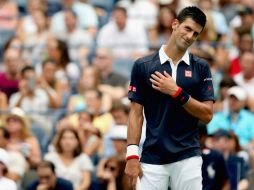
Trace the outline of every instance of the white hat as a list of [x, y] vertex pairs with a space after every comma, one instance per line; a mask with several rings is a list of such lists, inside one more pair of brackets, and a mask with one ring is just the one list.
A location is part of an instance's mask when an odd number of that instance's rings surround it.
[[110, 137], [113, 140], [127, 140], [127, 126], [125, 125], [117, 125], [113, 127], [112, 126]]
[[8, 152], [4, 149], [0, 148], [0, 162], [1, 162], [7, 167], [9, 164], [9, 156]]
[[240, 101], [245, 101], [247, 98], [247, 94], [246, 92], [242, 87], [238, 86], [234, 86], [230, 88], [229, 88], [227, 92], [228, 94], [229, 95], [234, 96]]
[[19, 118], [24, 124], [24, 125], [28, 126], [28, 119], [26, 114], [25, 111], [18, 107], [13, 107], [15, 108], [11, 108], [9, 115], [7, 115], [6, 120], [8, 120], [8, 118], [15, 117]]

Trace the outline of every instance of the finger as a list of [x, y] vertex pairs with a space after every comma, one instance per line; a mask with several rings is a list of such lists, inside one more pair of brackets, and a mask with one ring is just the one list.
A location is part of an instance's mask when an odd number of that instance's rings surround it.
[[171, 76], [165, 71], [164, 70], [164, 74], [167, 78], [171, 78]]
[[135, 190], [136, 190], [137, 177], [133, 177], [135, 178], [132, 178], [132, 189]]
[[161, 89], [157, 86], [153, 84], [152, 83], [152, 88], [157, 89], [155, 90], [159, 90]]
[[156, 75], [155, 74], [151, 74], [151, 76], [154, 80], [159, 81], [162, 79], [160, 78]]
[[151, 81], [153, 85], [159, 86], [161, 84], [155, 80], [151, 78], [150, 77], [150, 81]]
[[164, 75], [161, 73], [157, 71], [155, 71], [155, 74], [160, 78], [164, 78]]

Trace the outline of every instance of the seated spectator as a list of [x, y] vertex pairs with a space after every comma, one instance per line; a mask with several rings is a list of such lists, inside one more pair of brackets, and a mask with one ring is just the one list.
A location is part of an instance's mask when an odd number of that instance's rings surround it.
[[124, 173], [125, 163], [126, 165], [125, 160], [116, 156], [113, 156], [103, 161], [98, 165], [97, 172], [97, 177], [96, 181], [94, 181], [89, 189], [90, 190], [128, 190], [132, 189], [129, 182], [128, 178]]
[[18, 86], [19, 72], [21, 59], [21, 55], [20, 52], [13, 49], [9, 49], [8, 47], [4, 53], [4, 62], [5, 70], [4, 72], [0, 72], [0, 91], [4, 92], [7, 96], [8, 100], [12, 94], [18, 91]]
[[8, 131], [5, 127], [0, 127], [0, 148], [6, 150], [9, 156], [8, 173], [8, 178], [9, 178], [13, 180], [17, 183], [19, 183], [27, 168], [25, 157], [18, 151], [8, 150], [7, 147], [10, 142], [10, 135]]
[[158, 14], [156, 26], [148, 30], [149, 46], [150, 50], [158, 50], [168, 39], [171, 34], [172, 30], [172, 27], [171, 27], [173, 20], [174, 19], [176, 18], [176, 14], [174, 10], [173, 10], [167, 6], [162, 6], [161, 8], [160, 6], [159, 16]]
[[0, 15], [1, 19], [0, 20], [0, 26], [1, 30], [16, 30], [18, 23], [18, 17], [19, 13], [18, 11], [18, 7], [16, 3], [11, 1], [7, 1], [1, 4]]
[[8, 154], [4, 149], [0, 148], [0, 185], [1, 189], [10, 190], [17, 190], [17, 186], [15, 182], [14, 181], [10, 179], [5, 176], [7, 174], [8, 170], [9, 155]]
[[38, 180], [33, 181], [27, 188], [26, 190], [46, 190], [50, 189], [55, 190], [73, 190], [73, 186], [70, 181], [64, 179], [59, 177], [57, 177], [54, 164], [48, 161], [43, 161], [41, 162], [40, 162], [37, 168], [37, 170]]
[[115, 7], [112, 14], [112, 21], [104, 25], [100, 30], [98, 34], [97, 42], [99, 47], [106, 47], [112, 50], [114, 58], [125, 59], [133, 59], [141, 56], [148, 52], [148, 42], [146, 33], [144, 28], [142, 24], [134, 22], [128, 19], [127, 12], [125, 8], [119, 7]]
[[[91, 5], [87, 3], [83, 3], [75, 0], [62, 0], [63, 9], [70, 9], [74, 10], [77, 14], [78, 22], [77, 26], [80, 28], [87, 30], [92, 36], [95, 36], [97, 32], [98, 19], [96, 13], [94, 9]], [[60, 32], [61, 33], [66, 30], [66, 27], [64, 21], [64, 11], [60, 11], [53, 15], [51, 22], [51, 30], [53, 34], [57, 36]]]
[[88, 56], [91, 52], [89, 51], [92, 49], [93, 41], [93, 36], [87, 31], [83, 29], [77, 27], [77, 15], [75, 11], [71, 9], [67, 9], [65, 10], [64, 11], [64, 18], [66, 26], [66, 31], [63, 31], [60, 35], [59, 33], [56, 37], [66, 42], [68, 46], [70, 58], [72, 62], [75, 62], [80, 68], [84, 68], [88, 63]]
[[232, 138], [229, 131], [223, 129], [219, 129], [213, 133], [213, 148], [219, 151], [223, 154], [225, 161], [226, 159], [226, 163], [229, 173], [230, 182], [231, 186], [231, 189], [248, 189], [249, 184], [247, 178], [247, 174], [249, 170], [249, 166], [246, 163], [243, 158], [231, 152], [231, 146], [230, 139]]
[[36, 10], [35, 12], [34, 10], [33, 17], [34, 23], [36, 27], [36, 31], [31, 34], [27, 33], [21, 34], [19, 35], [23, 35], [23, 58], [31, 65], [35, 65], [39, 64], [45, 59], [46, 55], [46, 46], [47, 40], [51, 34], [50, 34], [48, 26], [48, 20], [47, 16], [44, 11], [40, 10]]
[[243, 52], [240, 58], [240, 62], [241, 72], [235, 75], [233, 78], [235, 80], [236, 84], [240, 86], [244, 89], [246, 90], [248, 96], [247, 103], [248, 108], [252, 111], [254, 111], [254, 70], [254, 52], [252, 51], [247, 51]]
[[240, 144], [243, 148], [246, 148], [252, 144], [254, 140], [254, 130], [253, 126], [254, 120], [254, 115], [250, 111], [243, 109], [246, 105], [247, 95], [245, 91], [245, 90], [238, 86], [235, 86], [228, 89], [227, 93], [229, 97], [228, 102], [229, 100], [229, 112], [225, 113], [226, 112], [218, 112], [214, 115], [212, 120], [211, 121], [208, 125], [208, 133], [211, 134], [215, 132], [216, 130], [221, 129], [228, 130], [226, 131], [232, 130], [237, 136], [239, 138]]
[[56, 169], [56, 176], [61, 177], [68, 180], [72, 182], [75, 190], [87, 190], [90, 185], [91, 181], [91, 173], [93, 170], [93, 165], [90, 159], [86, 154], [82, 152], [82, 143], [80, 137], [75, 129], [69, 127], [61, 130], [56, 135], [54, 143], [55, 151], [50, 152], [45, 155], [45, 160], [51, 161], [55, 165]]
[[93, 115], [89, 113], [90, 112], [84, 110], [84, 111], [79, 112], [79, 128], [81, 132], [82, 135], [83, 133], [83, 145], [84, 153], [86, 153], [90, 157], [94, 164], [96, 166], [99, 158], [99, 150], [102, 145], [100, 144], [102, 143], [101, 134], [98, 128], [94, 127], [92, 123], [93, 119]]
[[[100, 84], [99, 72], [96, 67], [92, 66], [87, 66], [82, 70], [81, 75], [81, 76], [78, 82], [77, 89], [78, 93], [71, 96], [68, 103], [68, 111], [71, 113], [75, 111], [77, 111], [81, 108], [87, 108], [88, 105], [87, 104], [88, 102], [85, 95], [87, 91], [91, 90], [98, 89]], [[110, 109], [111, 105], [111, 99], [109, 95], [100, 91], [101, 94], [102, 92], [102, 107], [99, 109], [103, 109], [100, 111], [107, 111]]]
[[121, 102], [122, 101], [116, 101], [118, 102], [114, 102], [112, 107], [110, 111], [111, 115], [112, 115], [114, 124], [113, 125], [109, 130], [109, 132], [105, 134], [103, 138], [104, 148], [103, 157], [108, 158], [108, 157], [116, 154], [116, 151], [113, 145], [113, 143], [111, 139], [111, 133], [116, 129], [114, 128], [120, 126], [124, 125], [128, 125], [129, 112], [130, 108], [126, 105]]
[[207, 130], [206, 126], [201, 125], [203, 126], [199, 126], [200, 142], [202, 154], [203, 161], [202, 168], [202, 172], [203, 182], [202, 180], [203, 186], [203, 190], [229, 190], [230, 188], [229, 174], [227, 166], [224, 158], [222, 153], [212, 148], [207, 146], [208, 142], [207, 142], [210, 137], [208, 137]]
[[127, 78], [123, 75], [113, 70], [113, 56], [111, 50], [107, 48], [100, 47], [96, 49], [96, 54], [92, 63], [98, 70], [100, 75], [100, 81], [101, 83], [98, 88], [102, 92], [107, 94], [114, 100], [118, 100], [126, 95]]
[[27, 117], [25, 113], [22, 109], [18, 108], [12, 108], [10, 113], [6, 118], [6, 124], [5, 126], [10, 135], [10, 138], [7, 145], [7, 150], [13, 151], [17, 151], [23, 155], [26, 159], [29, 166], [33, 168], [34, 167], [40, 162], [41, 158], [41, 152], [38, 140], [33, 136], [31, 131], [30, 130], [29, 122]]

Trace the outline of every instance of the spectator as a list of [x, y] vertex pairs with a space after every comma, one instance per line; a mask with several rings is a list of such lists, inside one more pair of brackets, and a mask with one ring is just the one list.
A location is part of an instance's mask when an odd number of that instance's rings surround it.
[[111, 21], [103, 26], [98, 34], [97, 42], [99, 47], [106, 47], [111, 49], [114, 57], [119, 58], [126, 59], [135, 58], [147, 53], [148, 49], [148, 42], [145, 30], [141, 23], [139, 24], [128, 19], [127, 13], [125, 8], [119, 7], [115, 7], [112, 14], [112, 21]]
[[6, 49], [4, 53], [4, 61], [5, 71], [0, 73], [0, 90], [6, 94], [8, 99], [9, 99], [12, 94], [18, 91], [18, 87], [19, 71], [19, 67], [21, 59], [20, 54], [19, 52], [13, 49]]
[[29, 122], [27, 117], [22, 109], [18, 108], [12, 108], [10, 113], [6, 118], [6, 124], [5, 126], [10, 135], [10, 139], [7, 145], [7, 150], [17, 151], [23, 155], [26, 158], [27, 162], [32, 169], [34, 167], [40, 162], [41, 158], [41, 152], [38, 140], [33, 136], [31, 131], [30, 130]]
[[[95, 36], [97, 32], [98, 19], [95, 11], [93, 7], [90, 5], [86, 3], [82, 3], [78, 1], [74, 0], [61, 0], [64, 9], [70, 9], [74, 10], [77, 14], [78, 22], [77, 26], [80, 28], [87, 30], [92, 36]], [[66, 31], [66, 27], [64, 21], [64, 11], [60, 11], [53, 15], [51, 22], [51, 29], [52, 33], [56, 35], [56, 36], [64, 31]]]
[[10, 107], [19, 107], [23, 109], [24, 111], [29, 112], [32, 114], [36, 114], [37, 113], [32, 113], [33, 111], [41, 113], [45, 113], [50, 107], [53, 103], [54, 98], [50, 99], [45, 90], [38, 88], [37, 84], [37, 80], [34, 68], [30, 66], [25, 66], [21, 71], [21, 79], [19, 82], [19, 92], [16, 93], [11, 96], [10, 101]]
[[223, 129], [228, 131], [230, 130], [234, 131], [237, 136], [238, 136], [240, 143], [241, 147], [247, 148], [252, 142], [253, 144], [254, 136], [254, 130], [253, 126], [254, 120], [254, 114], [249, 111], [244, 109], [246, 102], [247, 97], [246, 93], [244, 89], [238, 86], [234, 86], [234, 87], [229, 88], [227, 92], [229, 97], [228, 102], [229, 100], [229, 112], [226, 113], [220, 112], [215, 113], [214, 117], [208, 125], [208, 133], [211, 134], [215, 132], [215, 131], [219, 129]]
[[19, 35], [23, 35], [24, 47], [23, 56], [26, 61], [32, 65], [36, 65], [41, 63], [46, 57], [46, 44], [47, 40], [51, 34], [50, 35], [48, 24], [48, 18], [45, 12], [41, 10], [37, 10], [33, 12], [33, 17], [34, 23], [36, 27], [36, 31], [32, 33], [27, 33], [21, 34]]
[[212, 148], [207, 146], [208, 137], [207, 130], [206, 126], [201, 125], [199, 128], [200, 136], [200, 141], [202, 153], [203, 162], [202, 167], [202, 172], [203, 182], [202, 180], [203, 186], [203, 190], [229, 190], [230, 186], [229, 175], [226, 163], [222, 154], [222, 153]]
[[90, 159], [86, 154], [82, 152], [82, 143], [78, 134], [76, 130], [72, 128], [65, 128], [60, 130], [56, 137], [55, 142], [55, 146], [56, 152], [50, 152], [45, 155], [45, 160], [51, 161], [55, 165], [56, 169], [56, 175], [63, 178], [71, 181], [73, 185], [75, 190], [86, 190], [90, 186], [91, 180], [91, 173], [93, 170], [93, 165]]
[[213, 133], [213, 146], [214, 148], [222, 153], [226, 161], [227, 169], [228, 167], [230, 181], [231, 189], [248, 189], [249, 184], [247, 178], [247, 173], [248, 171], [244, 159], [231, 152], [231, 144], [230, 142], [231, 136], [229, 131], [223, 129], [219, 129]]
[[9, 159], [9, 155], [8, 154], [4, 149], [0, 148], [0, 187], [5, 190], [17, 190], [17, 188], [16, 183], [12, 180], [4, 176], [7, 174], [8, 170], [7, 166], [8, 166]]
[[59, 33], [57, 37], [65, 41], [68, 45], [69, 52], [70, 56], [70, 59], [74, 62], [79, 65], [80, 68], [84, 68], [88, 63], [88, 56], [91, 52], [89, 51], [92, 49], [93, 41], [93, 36], [87, 31], [83, 29], [77, 27], [77, 15], [75, 11], [71, 9], [67, 9], [65, 10], [64, 11], [64, 18], [66, 27], [66, 31], [63, 31], [60, 35]]
[[106, 48], [101, 47], [97, 48], [95, 57], [93, 61], [93, 65], [98, 69], [100, 76], [100, 80], [101, 84], [99, 86], [100, 91], [104, 93], [109, 95], [112, 99], [113, 100], [118, 100], [126, 95], [127, 78], [121, 74], [115, 71], [113, 71], [113, 56], [111, 51], [107, 48]]
[[128, 183], [128, 179], [126, 175], [124, 173], [125, 160], [120, 158], [116, 156], [113, 156], [105, 160], [98, 165], [97, 174], [97, 181], [94, 182], [91, 186], [89, 190], [131, 190], [130, 184]]
[[32, 182], [31, 183], [26, 190], [42, 190], [46, 189], [55, 190], [73, 190], [73, 186], [72, 186], [71, 182], [59, 177], [57, 177], [55, 169], [55, 167], [51, 162], [47, 161], [43, 161], [41, 162], [40, 162], [37, 168], [37, 174], [39, 179]]
[[244, 89], [247, 93], [248, 97], [247, 101], [247, 105], [251, 111], [254, 111], [254, 85], [254, 55], [253, 51], [247, 51], [243, 53], [240, 58], [240, 66], [242, 71], [236, 75], [234, 77], [235, 82]]
[[169, 37], [171, 34], [172, 30], [171, 25], [173, 21], [176, 17], [176, 14], [174, 10], [167, 6], [161, 6], [157, 20], [156, 26], [148, 30], [149, 44], [150, 42], [149, 46], [150, 50], [158, 50], [165, 42]]
[[13, 180], [17, 183], [19, 183], [27, 168], [25, 158], [20, 152], [11, 150], [7, 150], [8, 147], [7, 147], [10, 142], [10, 135], [8, 131], [5, 127], [0, 127], [0, 148], [6, 150], [9, 156], [9, 163], [7, 167], [8, 169], [8, 178], [12, 179]]
[[[88, 90], [98, 89], [98, 88], [100, 84], [99, 72], [96, 67], [92, 66], [88, 66], [84, 68], [83, 68], [80, 79], [79, 80], [77, 88], [78, 94], [74, 94], [74, 95], [70, 97], [68, 105], [68, 110], [69, 112], [78, 111], [78, 109], [83, 108], [87, 108], [88, 104], [88, 102], [85, 95]], [[102, 93], [102, 107], [99, 109], [102, 109], [102, 111], [107, 111], [110, 109], [111, 105], [111, 99], [109, 95], [105, 93]]]

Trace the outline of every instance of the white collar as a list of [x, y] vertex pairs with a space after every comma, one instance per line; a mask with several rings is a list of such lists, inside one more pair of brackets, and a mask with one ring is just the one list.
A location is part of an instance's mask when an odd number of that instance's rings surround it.
[[[168, 55], [166, 54], [164, 49], [166, 45], [162, 45], [159, 51], [159, 56], [161, 64], [164, 64], [165, 62], [170, 61], [172, 62], [172, 59], [168, 57]], [[178, 62], [179, 63], [180, 61], [184, 61], [187, 65], [190, 65], [189, 56], [189, 54], [188, 49], [183, 56]]]

